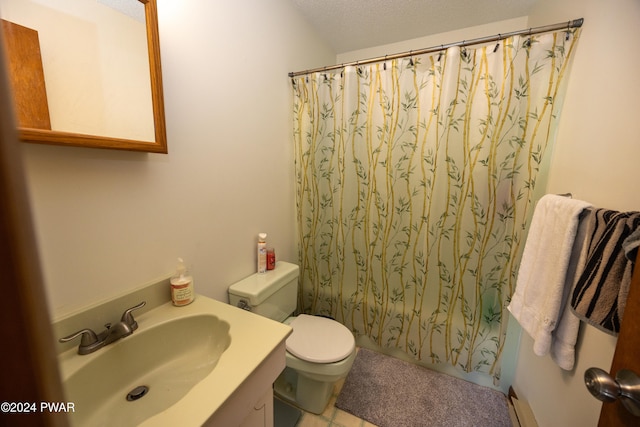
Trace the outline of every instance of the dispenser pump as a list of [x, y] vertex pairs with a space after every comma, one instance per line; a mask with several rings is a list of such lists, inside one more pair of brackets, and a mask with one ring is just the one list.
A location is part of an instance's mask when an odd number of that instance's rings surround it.
[[182, 258], [178, 258], [177, 260], [178, 262], [176, 270], [176, 275], [182, 277], [183, 277], [186, 272], [186, 268], [184, 264], [184, 260]]

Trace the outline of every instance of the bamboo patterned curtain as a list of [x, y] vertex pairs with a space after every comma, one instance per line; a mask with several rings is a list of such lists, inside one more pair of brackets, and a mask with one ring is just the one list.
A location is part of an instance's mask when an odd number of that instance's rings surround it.
[[551, 147], [560, 107], [562, 82], [578, 37], [579, 29], [532, 36], [516, 36], [491, 45], [468, 48], [450, 48], [446, 52], [347, 68], [338, 73], [319, 73], [293, 78], [293, 98], [297, 212], [301, 274], [301, 309], [305, 312], [332, 316], [359, 335], [365, 335], [384, 347], [399, 348], [422, 362], [447, 363], [467, 372], [485, 372], [498, 381], [506, 328], [506, 310], [514, 285], [541, 164]]

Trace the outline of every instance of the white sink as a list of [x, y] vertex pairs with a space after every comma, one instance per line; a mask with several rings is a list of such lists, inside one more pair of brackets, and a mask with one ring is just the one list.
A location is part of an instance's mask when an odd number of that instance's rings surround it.
[[[202, 425], [213, 420], [235, 420], [244, 403], [243, 399], [258, 399], [259, 395], [253, 395], [252, 389], [268, 390], [284, 366], [284, 340], [291, 331], [287, 326], [199, 295], [193, 303], [185, 307], [176, 307], [166, 303], [136, 317], [139, 327], [133, 334], [88, 355], [78, 355], [75, 348], [59, 354], [62, 379], [67, 401], [74, 403], [75, 412], [70, 413], [70, 422], [75, 426], [194, 425]], [[259, 384], [251, 383], [249, 395], [238, 395], [238, 390], [250, 383], [252, 378], [259, 378]], [[127, 396], [138, 399], [127, 400]]]
[[[140, 327], [134, 334], [96, 352], [94, 358], [67, 378], [64, 384], [68, 400], [75, 403], [76, 412], [71, 414], [74, 424], [82, 426], [116, 426], [135, 425], [176, 403], [196, 384], [213, 370], [222, 354], [230, 345], [229, 324], [212, 315], [205, 314], [179, 318], [144, 329]], [[127, 400], [127, 394], [139, 386], [143, 386], [130, 399], [143, 395], [136, 400]]]

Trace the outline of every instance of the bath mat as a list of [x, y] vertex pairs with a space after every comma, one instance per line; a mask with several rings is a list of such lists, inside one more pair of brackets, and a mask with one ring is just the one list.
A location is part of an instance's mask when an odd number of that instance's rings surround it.
[[458, 427], [511, 427], [506, 396], [500, 392], [459, 379], [410, 363], [362, 348], [361, 347], [334, 406], [381, 427], [433, 427], [437, 426]]

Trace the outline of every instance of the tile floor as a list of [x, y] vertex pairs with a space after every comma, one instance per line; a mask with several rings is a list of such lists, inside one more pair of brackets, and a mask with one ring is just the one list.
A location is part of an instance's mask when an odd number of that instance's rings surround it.
[[335, 387], [333, 394], [327, 407], [323, 413], [319, 415], [304, 412], [296, 427], [375, 427], [375, 425], [361, 419], [349, 413], [336, 408], [334, 405], [343, 384], [345, 380], [341, 380]]

